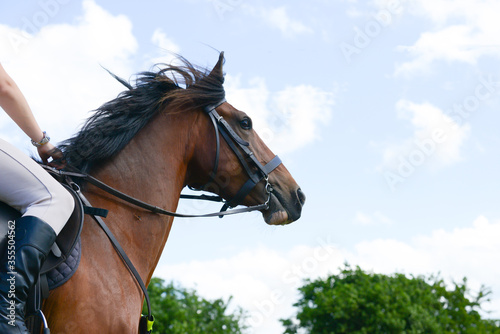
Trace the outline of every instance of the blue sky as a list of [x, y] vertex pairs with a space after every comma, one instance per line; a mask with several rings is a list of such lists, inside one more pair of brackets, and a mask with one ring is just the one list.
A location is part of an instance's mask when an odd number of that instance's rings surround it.
[[[170, 51], [179, 53], [196, 64], [211, 67], [217, 59], [217, 50], [225, 51], [226, 90], [229, 102], [253, 116], [256, 129], [282, 159], [308, 197], [301, 220], [286, 227], [266, 227], [259, 214], [204, 220], [200, 219], [176, 220], [155, 275], [195, 288], [208, 298], [235, 296], [232, 302], [249, 310], [251, 333], [279, 333], [278, 318], [290, 316], [300, 279], [334, 273], [345, 261], [379, 273], [440, 274], [450, 281], [467, 276], [474, 290], [483, 284], [493, 289], [492, 302], [485, 306], [491, 317], [500, 317], [499, 253], [500, 213], [497, 199], [500, 182], [495, 171], [498, 165], [500, 86], [500, 24], [496, 16], [500, 9], [498, 1], [446, 0], [344, 1], [340, 0], [284, 1], [204, 0], [166, 1], [44, 0], [0, 3], [0, 62], [21, 86], [41, 124], [57, 142], [63, 140], [76, 131], [90, 111], [117, 95], [123, 89], [102, 70], [101, 65], [126, 78], [155, 64], [172, 60]], [[32, 149], [23, 135], [3, 113], [0, 117], [0, 135], [27, 152]], [[195, 202], [182, 202], [179, 212], [208, 212], [219, 207]]]

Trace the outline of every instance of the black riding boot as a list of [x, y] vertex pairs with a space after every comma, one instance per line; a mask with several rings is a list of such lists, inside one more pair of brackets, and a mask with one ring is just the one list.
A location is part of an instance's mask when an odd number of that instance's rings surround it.
[[[28, 334], [24, 320], [26, 300], [30, 289], [36, 282], [42, 265], [56, 238], [54, 230], [45, 222], [35, 217], [30, 216], [23, 217], [15, 221], [15, 230], [9, 229], [7, 250], [0, 262], [0, 333], [5, 334]], [[15, 236], [11, 232], [15, 232]]]

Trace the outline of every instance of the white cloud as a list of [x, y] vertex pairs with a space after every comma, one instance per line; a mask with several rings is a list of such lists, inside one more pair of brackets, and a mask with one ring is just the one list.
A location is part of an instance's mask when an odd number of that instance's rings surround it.
[[265, 8], [261, 7], [259, 8], [248, 5], [243, 6], [247, 12], [251, 14], [260, 18], [270, 26], [279, 30], [286, 37], [293, 37], [297, 35], [304, 34], [309, 34], [314, 33], [312, 29], [301, 22], [290, 17], [285, 7], [269, 8]]
[[[0, 35], [4, 36], [0, 41], [0, 58], [5, 68], [18, 84], [28, 100], [41, 127], [47, 131], [55, 142], [64, 140], [74, 133], [88, 115], [88, 111], [93, 110], [104, 102], [115, 97], [123, 88], [102, 69], [100, 65], [107, 67], [118, 74], [131, 72], [131, 59], [137, 48], [137, 42], [132, 33], [132, 25], [129, 19], [122, 15], [114, 16], [100, 7], [92, 0], [84, 0], [83, 5], [83, 14], [74, 25], [48, 23], [29, 34], [5, 25], [0, 25]], [[3, 119], [1, 132], [14, 144], [23, 147], [26, 139], [22, 134], [10, 121]], [[0, 118], [8, 118], [2, 113]]]
[[171, 52], [178, 53], [180, 52], [180, 47], [176, 44], [169, 38], [166, 35], [161, 28], [159, 28], [154, 31], [152, 38], [152, 42], [159, 47], [165, 50], [167, 50]]
[[430, 65], [439, 60], [464, 62], [474, 65], [483, 56], [500, 57], [500, 34], [500, 22], [496, 14], [500, 11], [500, 5], [499, 1], [485, 0], [480, 1], [472, 0], [462, 0], [458, 1], [452, 0], [420, 0], [406, 3], [409, 12], [414, 15], [430, 19], [434, 24], [434, 28], [421, 34], [418, 40], [412, 46], [403, 46], [398, 49], [407, 52], [412, 59], [397, 66], [396, 75], [410, 75], [429, 70]]
[[291, 316], [294, 310], [291, 305], [298, 300], [296, 289], [303, 284], [302, 278], [312, 278], [325, 277], [338, 271], [346, 261], [353, 266], [359, 265], [363, 270], [386, 274], [401, 273], [427, 276], [438, 273], [448, 282], [461, 282], [462, 277], [467, 277], [469, 287], [476, 293], [482, 284], [493, 289], [492, 302], [484, 305], [486, 310], [495, 311], [489, 316], [500, 317], [500, 284], [498, 280], [500, 269], [496, 264], [500, 262], [500, 245], [497, 240], [500, 233], [500, 221], [492, 222], [480, 215], [469, 227], [459, 228], [449, 231], [441, 229], [433, 231], [429, 234], [416, 236], [410, 242], [403, 242], [392, 239], [380, 239], [357, 243], [352, 252], [334, 247], [330, 237], [319, 238], [313, 246], [299, 245], [286, 252], [280, 252], [264, 247], [239, 253], [222, 259], [166, 265], [160, 265], [153, 275], [180, 282], [183, 286], [195, 288], [202, 296], [212, 299], [233, 296], [235, 304], [241, 306], [250, 312], [250, 323], [256, 333], [274, 333], [283, 332], [277, 319]]
[[313, 33], [312, 29], [306, 26], [300, 22], [296, 20], [291, 19], [288, 15], [285, 7], [281, 7], [263, 11], [262, 11], [261, 15], [270, 25], [278, 28], [284, 35], [288, 36], [292, 36], [298, 34], [309, 33]]
[[400, 143], [390, 145], [383, 151], [384, 167], [392, 169], [396, 169], [401, 165], [402, 161], [411, 164], [413, 168], [425, 165], [433, 169], [443, 167], [460, 161], [462, 157], [461, 153], [461, 149], [465, 141], [469, 137], [470, 128], [469, 124], [459, 125], [451, 117], [435, 106], [429, 103], [418, 104], [407, 100], [399, 100], [396, 106], [400, 118], [410, 120], [413, 127], [413, 134], [411, 138], [407, 139]]
[[[135, 71], [133, 65], [138, 47], [136, 39], [132, 33], [132, 22], [124, 15], [115, 16], [107, 12], [92, 0], [84, 0], [83, 5], [83, 15], [73, 24], [53, 24], [49, 21], [43, 26], [30, 30], [31, 34], [5, 25], [0, 25], [0, 61], [18, 84], [27, 98], [42, 128], [47, 131], [55, 142], [61, 141], [73, 135], [92, 110], [116, 96], [124, 88], [102, 69], [100, 65], [125, 78]], [[276, 149], [284, 153], [298, 149], [320, 138], [318, 128], [329, 121], [335, 93], [323, 91], [313, 86], [301, 85], [287, 88], [271, 94], [266, 86], [265, 79], [252, 79], [246, 87], [242, 87], [238, 78], [228, 76], [225, 86], [230, 100], [237, 107], [249, 112], [255, 120], [256, 128], [261, 136]], [[157, 28], [150, 39], [158, 48], [158, 52], [147, 56], [147, 65], [160, 62], [168, 63], [173, 60], [173, 55], [166, 52], [179, 53], [180, 47], [163, 31]], [[2, 135], [15, 145], [27, 149], [31, 148], [23, 133], [2, 113], [0, 117], [0, 127]], [[277, 9], [278, 19], [282, 21], [282, 27], [294, 32], [302, 31], [300, 25], [289, 19], [284, 9]]]
[[458, 25], [448, 27], [437, 32], [427, 32], [423, 33], [415, 44], [409, 47], [399, 47], [399, 51], [406, 51], [414, 60], [398, 65], [396, 69], [396, 75], [405, 74], [414, 74], [420, 71], [429, 71], [432, 63], [437, 60], [454, 61], [460, 61], [474, 65], [480, 56], [486, 53], [490, 49], [484, 47], [483, 42], [481, 37], [474, 33], [475, 28], [471, 26]]
[[234, 297], [234, 306], [239, 305], [249, 312], [248, 324], [252, 326], [252, 332], [263, 334], [271, 334], [283, 332], [278, 319], [290, 316], [293, 312], [292, 304], [296, 301], [296, 291], [302, 284], [304, 278], [326, 275], [342, 265], [342, 257], [339, 251], [332, 246], [330, 239], [318, 239], [318, 245], [314, 247], [304, 246], [298, 246], [285, 253], [263, 247], [253, 250], [239, 253], [227, 258], [205, 261], [196, 261], [172, 265], [160, 265], [155, 271], [154, 276], [177, 281], [186, 287], [195, 287], [200, 294], [206, 298], [214, 299], [222, 297], [227, 300], [230, 295]]
[[278, 92], [270, 92], [263, 78], [253, 78], [245, 88], [242, 84], [240, 78], [228, 75], [226, 79], [225, 88], [227, 93], [228, 101], [237, 108], [248, 113], [254, 121], [256, 131], [273, 150], [282, 153], [290, 152], [301, 148], [321, 138], [320, 131], [321, 127], [328, 123], [331, 117], [335, 95], [334, 90], [328, 92], [309, 85], [290, 86]]
[[442, 26], [452, 19], [457, 18], [476, 18], [475, 21], [481, 17], [486, 17], [490, 18], [494, 16], [493, 12], [491, 16], [483, 16], [486, 14], [485, 9], [494, 7], [499, 4], [494, 0], [426, 0], [406, 1], [402, 0], [403, 4], [408, 10], [408, 11], [414, 15], [422, 16], [430, 19], [437, 24]]
[[157, 55], [148, 57], [147, 66], [151, 66], [151, 64], [155, 64], [162, 63], [169, 64], [174, 63], [177, 58], [176, 54], [180, 54], [181, 48], [170, 38], [166, 34], [161, 28], [155, 30], [151, 39], [154, 45], [158, 47]]

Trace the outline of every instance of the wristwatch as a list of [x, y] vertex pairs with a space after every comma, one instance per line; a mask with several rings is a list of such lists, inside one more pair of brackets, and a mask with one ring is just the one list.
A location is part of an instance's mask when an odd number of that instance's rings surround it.
[[43, 131], [43, 137], [41, 141], [39, 142], [37, 142], [33, 140], [31, 140], [32, 145], [38, 147], [42, 146], [50, 141], [50, 137], [48, 135], [47, 137], [46, 131]]

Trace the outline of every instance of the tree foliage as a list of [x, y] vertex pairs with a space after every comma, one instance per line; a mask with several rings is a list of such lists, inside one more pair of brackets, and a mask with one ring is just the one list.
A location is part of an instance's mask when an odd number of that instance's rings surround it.
[[[211, 301], [200, 297], [195, 291], [176, 286], [172, 283], [166, 284], [164, 280], [157, 278], [153, 278], [148, 287], [148, 291], [155, 321], [153, 328], [153, 333], [160, 334], [184, 334], [227, 333], [236, 334], [241, 333], [244, 328], [243, 324], [245, 317], [243, 310], [238, 308], [230, 314], [228, 308], [231, 298], [226, 303], [223, 299], [218, 299]], [[147, 315], [147, 309], [145, 304], [143, 308], [143, 313]]]
[[347, 263], [338, 275], [332, 275], [325, 279], [307, 280], [305, 285], [299, 288], [300, 298], [294, 306], [299, 308], [295, 319], [281, 319], [287, 334], [302, 333], [394, 333], [500, 333], [500, 321], [482, 319], [479, 311], [483, 302], [488, 300], [489, 290], [482, 287], [476, 296], [470, 297], [466, 278], [460, 283], [454, 283], [450, 289], [440, 277], [408, 277], [402, 274], [387, 275], [368, 273], [358, 268], [352, 269]]

